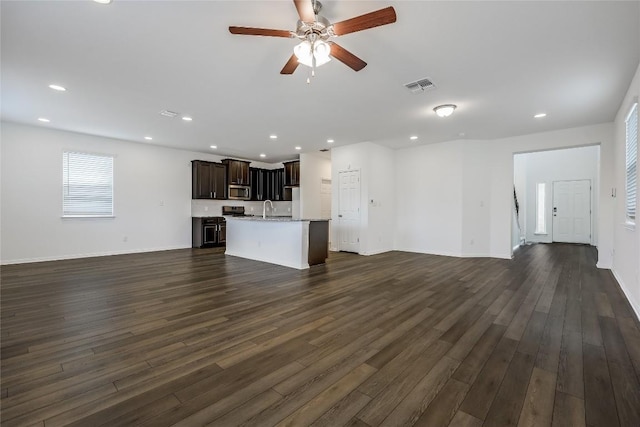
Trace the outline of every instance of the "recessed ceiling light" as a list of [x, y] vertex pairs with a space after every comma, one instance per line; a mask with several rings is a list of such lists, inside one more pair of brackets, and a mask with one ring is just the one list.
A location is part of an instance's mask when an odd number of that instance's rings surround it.
[[417, 140], [418, 138], [418, 136], [412, 136], [411, 135], [410, 140]]
[[273, 134], [268, 137], [271, 139], [276, 139], [278, 138], [277, 135]]
[[44, 118], [40, 117], [42, 118], [38, 118], [38, 121], [47, 123], [50, 122], [50, 119]]
[[454, 110], [458, 107], [456, 105], [452, 104], [446, 104], [435, 107], [433, 110], [439, 117], [447, 117], [453, 114]]
[[111, 0], [94, 0], [94, 2], [102, 4], [110, 4], [111, 2]]
[[260, 155], [261, 158], [265, 158], [266, 156], [266, 154], [262, 153]]
[[329, 139], [328, 138], [327, 143], [334, 143], [334, 139]]
[[191, 117], [187, 116], [183, 116], [182, 119], [182, 120], [187, 121], [192, 121], [193, 119]]
[[144, 139], [147, 140], [152, 140], [153, 138], [149, 136], [145, 136]]
[[217, 146], [215, 145], [211, 145], [210, 148], [213, 149], [217, 149]]
[[546, 117], [546, 113], [541, 113], [534, 115], [534, 118], [541, 118]]
[[297, 150], [301, 150], [301, 147], [300, 146], [296, 146], [295, 149]]
[[66, 88], [62, 86], [54, 84], [50, 84], [49, 87], [50, 88], [57, 91], [66, 91]]

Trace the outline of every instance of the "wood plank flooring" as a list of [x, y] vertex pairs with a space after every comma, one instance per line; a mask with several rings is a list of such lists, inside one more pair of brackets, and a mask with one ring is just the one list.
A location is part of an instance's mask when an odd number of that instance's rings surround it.
[[1, 270], [1, 426], [117, 426], [122, 425], [177, 426], [341, 426], [640, 426], [640, 331], [638, 322], [610, 272], [595, 268], [595, 249], [587, 246], [555, 244], [526, 246], [518, 250], [513, 260], [455, 258], [398, 252], [365, 257], [343, 253], [331, 254], [327, 264], [302, 271], [226, 256], [218, 249], [173, 251], [7, 266]]

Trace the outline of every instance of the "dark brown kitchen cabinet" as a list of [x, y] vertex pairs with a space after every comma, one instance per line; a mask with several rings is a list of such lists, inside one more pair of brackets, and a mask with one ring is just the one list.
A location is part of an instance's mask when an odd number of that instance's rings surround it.
[[284, 163], [284, 186], [300, 186], [300, 161], [293, 161]]
[[272, 180], [271, 184], [273, 200], [279, 201], [284, 200], [284, 169], [277, 169], [272, 171]]
[[227, 181], [227, 169], [224, 164], [195, 160], [192, 163], [192, 199], [227, 199]]
[[225, 159], [221, 162], [227, 166], [227, 180], [228, 185], [241, 185], [250, 186], [250, 162], [232, 159]]
[[277, 169], [273, 170], [254, 168], [250, 168], [251, 186], [251, 200], [260, 201], [268, 200], [277, 201], [284, 200], [284, 193], [283, 189], [284, 179], [284, 169]]

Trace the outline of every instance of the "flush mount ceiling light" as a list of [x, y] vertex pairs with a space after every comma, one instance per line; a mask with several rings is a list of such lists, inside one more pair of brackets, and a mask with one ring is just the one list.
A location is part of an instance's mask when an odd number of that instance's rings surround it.
[[101, 4], [110, 4], [112, 0], [94, 0], [94, 2]]
[[217, 146], [215, 145], [211, 145], [210, 148], [213, 149], [217, 149]]
[[329, 139], [328, 138], [327, 143], [331, 144], [334, 143], [334, 139]]
[[153, 138], [149, 136], [145, 136], [144, 139], [147, 140], [152, 140]]
[[301, 150], [301, 147], [300, 146], [296, 146], [295, 149], [297, 150]]
[[546, 117], [546, 113], [541, 113], [534, 115], [534, 118], [542, 118]]
[[266, 156], [266, 154], [262, 153], [259, 155], [261, 158], [265, 158]]
[[183, 116], [182, 119], [184, 121], [192, 121], [193, 119], [191, 117], [187, 116]]
[[57, 91], [66, 91], [66, 88], [62, 86], [54, 84], [50, 84], [49, 87], [50, 88]]
[[433, 110], [439, 117], [447, 117], [452, 115], [457, 106], [453, 104], [446, 104], [435, 107]]
[[49, 123], [50, 121], [51, 120], [46, 118], [40, 117], [42, 118], [38, 118], [38, 121], [46, 123]]
[[276, 139], [278, 138], [277, 135], [273, 134], [268, 137], [271, 139]]
[[417, 140], [418, 138], [418, 136], [410, 136], [410, 140]]

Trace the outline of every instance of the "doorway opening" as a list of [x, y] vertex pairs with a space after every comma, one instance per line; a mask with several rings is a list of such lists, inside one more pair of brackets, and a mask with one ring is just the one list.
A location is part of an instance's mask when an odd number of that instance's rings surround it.
[[561, 242], [597, 245], [597, 208], [596, 197], [598, 193], [599, 179], [600, 145], [589, 146], [514, 154], [514, 200], [518, 201], [518, 209], [513, 208], [512, 237], [513, 250], [522, 244]]

